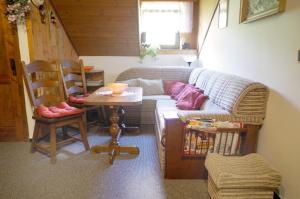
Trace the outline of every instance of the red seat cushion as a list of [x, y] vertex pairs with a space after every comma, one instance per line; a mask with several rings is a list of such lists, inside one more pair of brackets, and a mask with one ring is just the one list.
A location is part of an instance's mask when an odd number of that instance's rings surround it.
[[69, 100], [71, 103], [78, 104], [84, 104], [86, 100], [86, 96], [87, 97], [91, 94], [86, 94], [84, 95], [70, 96], [69, 95]]
[[175, 97], [183, 90], [186, 85], [185, 83], [181, 82], [177, 82], [171, 87], [170, 92], [171, 90], [171, 96], [174, 100], [174, 96]]
[[66, 102], [61, 102], [61, 103], [55, 106], [49, 107], [47, 107], [43, 105], [38, 106], [36, 110], [37, 110], [37, 114], [43, 117], [50, 118], [58, 118], [73, 115], [75, 115], [83, 112], [83, 110], [73, 107], [69, 106]]

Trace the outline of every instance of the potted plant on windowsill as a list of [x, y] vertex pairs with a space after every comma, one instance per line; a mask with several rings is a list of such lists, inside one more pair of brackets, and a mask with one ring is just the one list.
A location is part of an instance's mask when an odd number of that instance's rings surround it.
[[151, 56], [149, 57], [155, 58], [158, 54], [159, 52], [159, 48], [155, 47], [152, 47], [152, 46], [148, 44], [142, 43], [140, 49], [140, 53], [139, 58], [140, 56], [140, 61], [141, 63], [146, 56]]

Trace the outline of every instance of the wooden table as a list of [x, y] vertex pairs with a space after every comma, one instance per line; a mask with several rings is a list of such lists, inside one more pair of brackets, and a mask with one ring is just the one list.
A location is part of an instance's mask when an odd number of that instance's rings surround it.
[[92, 147], [91, 150], [94, 153], [100, 153], [105, 152], [109, 154], [110, 156], [109, 160], [110, 164], [113, 164], [115, 157], [121, 153], [139, 154], [139, 148], [135, 146], [119, 146], [119, 138], [121, 133], [121, 129], [119, 126], [119, 118], [118, 111], [121, 106], [134, 106], [142, 104], [142, 88], [138, 87], [129, 87], [121, 94], [115, 94], [112, 96], [99, 95], [104, 88], [101, 88], [97, 90], [87, 98], [85, 103], [88, 105], [100, 105], [109, 106], [112, 112], [110, 117], [111, 125], [109, 129], [112, 138], [110, 144], [107, 146], [103, 146], [97, 145]]

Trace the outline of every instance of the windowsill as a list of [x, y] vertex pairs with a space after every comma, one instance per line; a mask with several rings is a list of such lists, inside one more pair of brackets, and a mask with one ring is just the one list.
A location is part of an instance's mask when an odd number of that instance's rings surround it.
[[187, 55], [185, 54], [192, 55], [197, 55], [197, 49], [160, 49], [159, 52], [160, 55], [176, 54], [183, 55]]

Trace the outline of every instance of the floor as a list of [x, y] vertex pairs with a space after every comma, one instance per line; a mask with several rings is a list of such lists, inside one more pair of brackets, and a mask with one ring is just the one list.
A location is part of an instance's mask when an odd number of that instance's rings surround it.
[[[137, 145], [140, 149], [140, 153], [138, 156], [130, 155], [124, 155], [117, 157], [113, 165], [109, 165], [107, 155], [103, 154], [92, 154], [89, 152], [85, 152], [81, 142], [74, 143], [59, 150], [58, 159], [57, 163], [53, 165], [49, 163], [49, 158], [37, 152], [33, 154], [29, 153], [30, 143], [0, 143], [0, 198], [7, 199], [55, 199], [122, 199], [191, 199], [195, 198], [200, 199], [208, 199], [206, 180], [164, 180], [161, 176], [153, 127], [146, 126], [142, 128], [142, 133], [138, 135], [126, 135], [121, 137], [121, 144], [132, 145]], [[107, 144], [110, 138], [108, 134], [90, 133], [88, 137], [90, 146], [97, 144]]]

